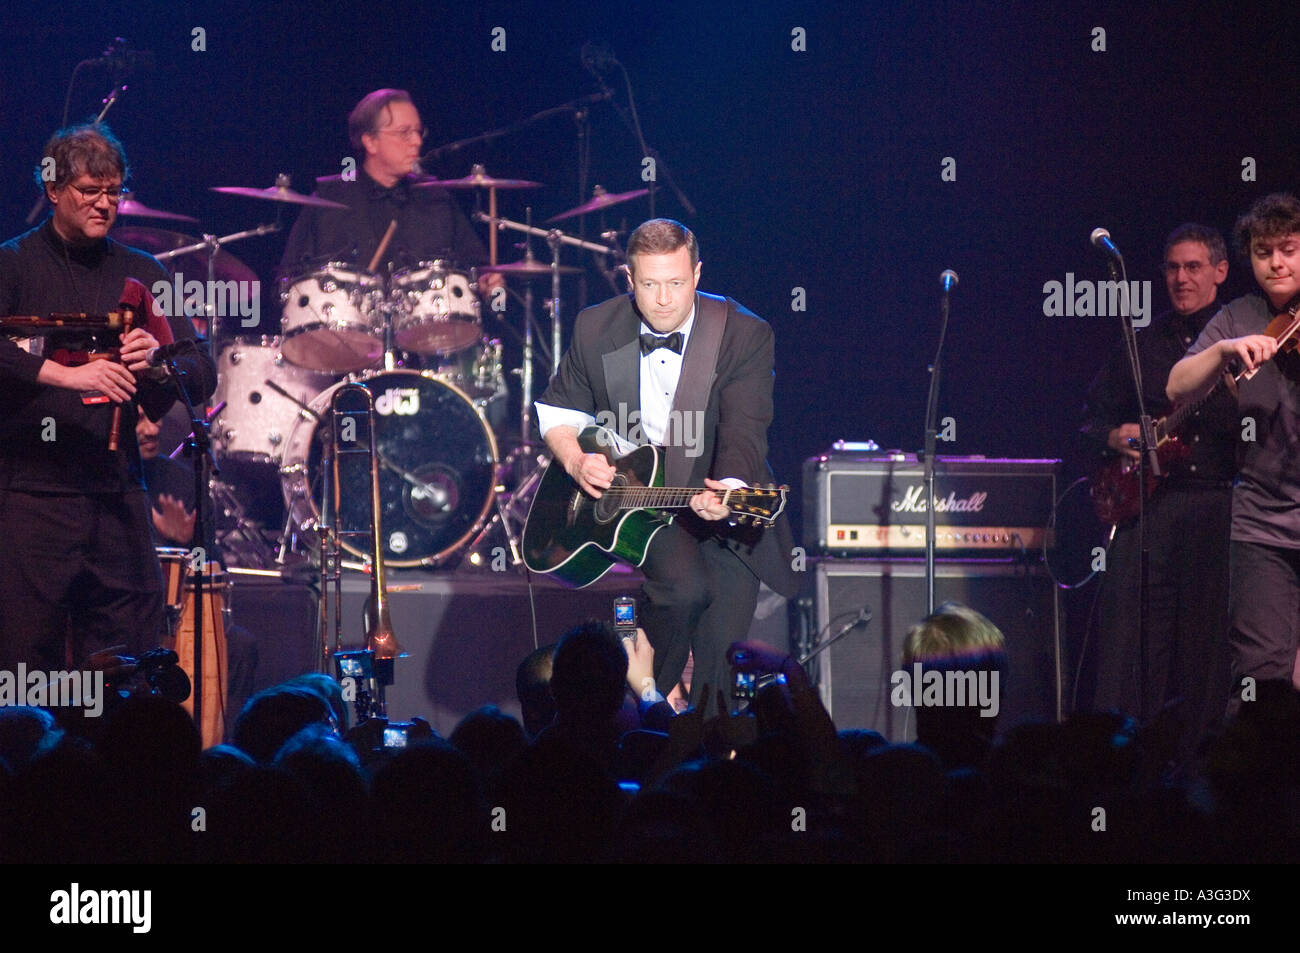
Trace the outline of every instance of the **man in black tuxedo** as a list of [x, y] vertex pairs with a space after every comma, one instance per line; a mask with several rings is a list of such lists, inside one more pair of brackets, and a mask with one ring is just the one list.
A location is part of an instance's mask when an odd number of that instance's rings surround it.
[[787, 598], [799, 590], [791, 564], [792, 537], [784, 517], [768, 530], [735, 526], [715, 491], [772, 481], [767, 456], [767, 429], [773, 416], [774, 336], [769, 325], [733, 300], [696, 292], [701, 268], [695, 236], [677, 221], [657, 219], [642, 223], [629, 238], [627, 259], [633, 291], [580, 312], [571, 344], [554, 379], [537, 404], [539, 428], [556, 461], [588, 493], [598, 498], [616, 474], [602, 455], [583, 453], [576, 438], [582, 428], [594, 422], [608, 424], [630, 443], [651, 443], [664, 447], [666, 485], [705, 487], [673, 521], [654, 536], [642, 566], [648, 603], [641, 619], [655, 652], [655, 683], [666, 693], [680, 678], [689, 652], [693, 650], [692, 703], [707, 707], [714, 700], [703, 695], [704, 688], [729, 690], [728, 645], [746, 637], [754, 614], [760, 580]]

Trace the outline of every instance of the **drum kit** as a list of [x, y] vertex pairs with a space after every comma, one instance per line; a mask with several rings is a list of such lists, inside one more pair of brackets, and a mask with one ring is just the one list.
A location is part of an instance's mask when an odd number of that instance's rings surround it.
[[[494, 261], [498, 233], [508, 229], [544, 239], [551, 247], [550, 263], [533, 258], [531, 244], [518, 262], [466, 268], [451, 260], [429, 260], [387, 274], [355, 262], [327, 261], [278, 282], [281, 322], [278, 336], [221, 336], [216, 313], [189, 315], [213, 339], [218, 376], [211, 435], [220, 473], [211, 480], [217, 540], [229, 566], [266, 570], [316, 550], [321, 520], [323, 421], [338, 389], [357, 382], [373, 393], [385, 563], [394, 567], [443, 567], [468, 553], [476, 565], [493, 534], [506, 545], [512, 566], [522, 565], [517, 538], [546, 455], [532, 439], [534, 332], [533, 280], [551, 277], [549, 371], [557, 369], [560, 352], [560, 277], [584, 270], [558, 263], [562, 245], [621, 258], [613, 232], [604, 244], [496, 216], [496, 190], [538, 187], [539, 182], [493, 178], [477, 165], [466, 178], [416, 183], [450, 189], [486, 189], [490, 211], [474, 217], [491, 228]], [[255, 281], [257, 275], [224, 248], [233, 241], [281, 230], [278, 222], [219, 238], [137, 227], [118, 228], [114, 238], [151, 252], [172, 269], [218, 281]], [[478, 277], [492, 272], [522, 284], [521, 367], [506, 369], [501, 340], [486, 335]], [[347, 208], [331, 201], [292, 190], [282, 175], [272, 188], [220, 187], [213, 191], [290, 205]], [[342, 483], [339, 517], [355, 523], [370, 506], [369, 487]], [[561, 220], [639, 198], [646, 189], [610, 195], [597, 185], [593, 199], [552, 219]], [[508, 441], [508, 372], [520, 378], [519, 440]], [[187, 217], [124, 201], [120, 214], [177, 221]], [[361, 569], [370, 554], [343, 542]]]

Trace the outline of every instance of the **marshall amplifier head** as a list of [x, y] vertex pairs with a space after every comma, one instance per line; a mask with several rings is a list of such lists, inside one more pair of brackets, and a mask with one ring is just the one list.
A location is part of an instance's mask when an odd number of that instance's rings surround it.
[[[915, 455], [895, 452], [828, 452], [804, 461], [804, 544], [830, 555], [913, 554], [925, 550], [926, 507], [923, 467]], [[1022, 460], [940, 456], [936, 459], [934, 500], [937, 548], [952, 553], [964, 551], [1032, 551], [1055, 544], [1050, 532], [1060, 460]]]

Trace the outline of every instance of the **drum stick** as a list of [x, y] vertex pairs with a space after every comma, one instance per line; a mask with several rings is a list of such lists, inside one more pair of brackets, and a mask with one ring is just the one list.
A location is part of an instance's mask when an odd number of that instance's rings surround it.
[[384, 234], [378, 247], [367, 268], [368, 272], [374, 273], [392, 238], [397, 226], [396, 220], [390, 220], [390, 223]]

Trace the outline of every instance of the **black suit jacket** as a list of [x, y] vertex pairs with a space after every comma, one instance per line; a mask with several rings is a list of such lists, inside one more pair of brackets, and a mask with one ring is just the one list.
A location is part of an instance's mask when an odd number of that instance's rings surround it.
[[[767, 460], [767, 430], [773, 417], [774, 335], [768, 323], [727, 297], [725, 326], [704, 408], [673, 408], [700, 412], [671, 436], [665, 462], [665, 480], [668, 485], [703, 487], [705, 477], [717, 479], [735, 477], [754, 485], [774, 480]], [[623, 295], [584, 310], [578, 316], [571, 345], [540, 403], [586, 412], [633, 442], [646, 443], [639, 426], [641, 318], [631, 295]], [[681, 525], [698, 538], [720, 537], [772, 589], [791, 598], [799, 589], [798, 578], [791, 568], [793, 539], [784, 515], [767, 531], [703, 521], [684, 511], [677, 516]], [[697, 300], [695, 323], [684, 354], [680, 388], [688, 376], [709, 372], [701, 352], [704, 326], [712, 313]]]

